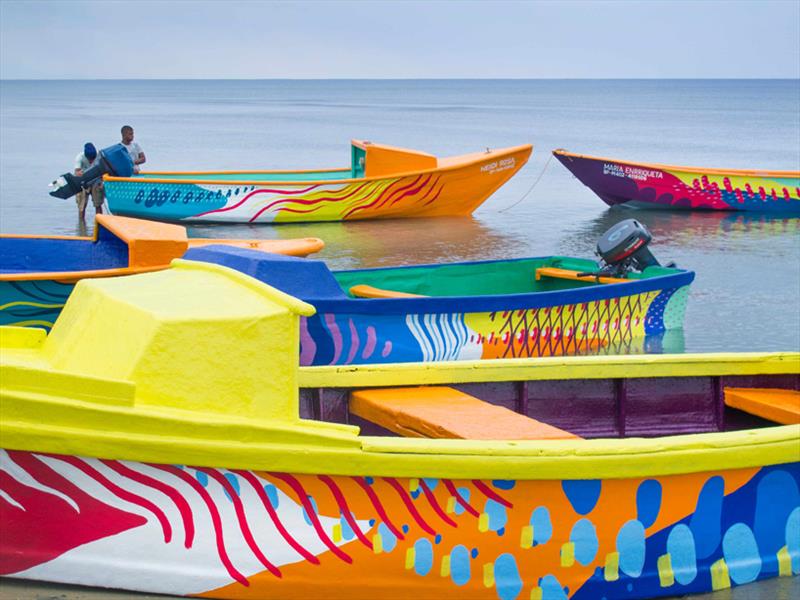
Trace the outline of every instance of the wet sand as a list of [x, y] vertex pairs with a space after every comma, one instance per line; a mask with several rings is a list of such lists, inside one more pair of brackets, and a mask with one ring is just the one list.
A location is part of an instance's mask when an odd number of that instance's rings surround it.
[[[147, 594], [65, 585], [30, 582], [25, 580], [4, 578], [0, 580], [0, 599], [5, 600], [98, 600], [102, 599], [117, 600], [161, 600], [177, 597], [172, 596]], [[695, 600], [794, 600], [800, 597], [800, 577], [796, 576], [789, 578], [777, 578], [711, 593], [683, 596], [675, 596], [671, 598], [691, 598]], [[395, 600], [387, 595], [375, 600]], [[423, 600], [420, 596], [414, 600]]]

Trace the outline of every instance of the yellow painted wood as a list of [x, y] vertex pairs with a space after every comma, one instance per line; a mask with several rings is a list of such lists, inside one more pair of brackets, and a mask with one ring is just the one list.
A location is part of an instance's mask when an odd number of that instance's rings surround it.
[[619, 552], [611, 552], [606, 555], [604, 570], [604, 577], [606, 581], [617, 581], [619, 578]]
[[651, 378], [685, 376], [705, 376], [800, 373], [800, 352], [776, 352], [771, 353], [729, 353], [547, 357], [520, 359], [501, 359], [478, 361], [456, 361], [432, 363], [402, 363], [398, 364], [301, 367], [299, 371], [299, 383], [301, 387], [352, 387], [356, 388], [465, 383], [488, 381], [494, 382], [530, 380], [597, 379], [635, 377]]
[[440, 577], [450, 577], [450, 558], [451, 558], [449, 554], [445, 554], [442, 558], [441, 562], [440, 573]]
[[712, 589], [715, 591], [730, 588], [731, 584], [728, 568], [725, 559], [722, 558], [711, 565]]
[[446, 508], [446, 513], [449, 514], [453, 514], [455, 511], [455, 507], [456, 501], [455, 497], [451, 496], [449, 496], [447, 501]]
[[657, 568], [659, 576], [660, 587], [669, 587], [673, 585], [675, 581], [671, 561], [671, 555], [668, 553], [659, 556], [657, 560]]
[[486, 588], [493, 587], [495, 583], [494, 572], [494, 567], [493, 563], [485, 563], [483, 566], [483, 583]]
[[373, 551], [375, 554], [379, 554], [383, 552], [383, 548], [382, 535], [379, 533], [377, 533], [372, 537]]
[[543, 596], [543, 591], [541, 587], [537, 586], [536, 586], [531, 589], [530, 596], [530, 600], [542, 600]]
[[478, 529], [480, 532], [484, 532], [488, 531], [489, 527], [489, 515], [485, 512], [480, 514], [478, 522]]
[[562, 567], [572, 567], [575, 562], [575, 547], [574, 542], [566, 542], [561, 546], [560, 555], [560, 563]]
[[784, 577], [792, 576], [792, 571], [791, 556], [789, 553], [787, 546], [783, 546], [777, 553], [778, 564], [779, 568], [779, 576]]
[[409, 570], [413, 568], [415, 560], [415, 550], [413, 546], [407, 549], [405, 557], [405, 570]]
[[532, 547], [533, 543], [533, 526], [528, 525], [521, 528], [520, 547], [524, 549], [528, 549]]
[[44, 329], [16, 326], [8, 326], [0, 328], [0, 348], [7, 349], [32, 349], [41, 346], [44, 342], [46, 338], [46, 333]]

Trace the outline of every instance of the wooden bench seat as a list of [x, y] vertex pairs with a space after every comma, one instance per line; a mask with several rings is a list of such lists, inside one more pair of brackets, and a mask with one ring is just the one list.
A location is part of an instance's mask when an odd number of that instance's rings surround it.
[[781, 424], [800, 424], [800, 392], [786, 389], [770, 389], [734, 388], [724, 387], [724, 401], [726, 405]]
[[535, 278], [537, 281], [544, 277], [572, 280], [591, 282], [608, 283], [621, 283], [630, 282], [631, 280], [627, 279], [607, 277], [597, 277], [593, 275], [580, 275], [578, 271], [571, 270], [552, 267], [541, 267], [536, 269]]
[[351, 295], [357, 298], [409, 298], [426, 297], [421, 295], [378, 288], [368, 285], [362, 284], [350, 287], [349, 291]]
[[350, 411], [359, 417], [405, 437], [448, 438], [479, 440], [521, 440], [580, 439], [576, 435], [499, 406], [494, 405], [449, 387], [422, 387], [365, 389], [352, 392], [350, 399]]

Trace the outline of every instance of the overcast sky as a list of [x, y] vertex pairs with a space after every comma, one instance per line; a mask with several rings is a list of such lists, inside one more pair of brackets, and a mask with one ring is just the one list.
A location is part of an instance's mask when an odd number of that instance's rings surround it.
[[654, 1], [387, 2], [143, 1], [0, 0], [0, 79], [99, 78], [775, 78], [800, 78], [800, 0]]

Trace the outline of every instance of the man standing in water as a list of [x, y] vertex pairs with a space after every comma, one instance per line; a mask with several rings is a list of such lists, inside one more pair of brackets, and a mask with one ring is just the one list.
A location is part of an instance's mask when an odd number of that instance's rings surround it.
[[128, 125], [126, 125], [121, 128], [122, 141], [121, 142], [127, 150], [134, 164], [134, 173], [139, 173], [140, 169], [139, 165], [140, 165], [146, 162], [146, 157], [138, 143], [134, 142], [134, 131], [132, 127]]
[[[76, 201], [81, 221], [85, 220], [85, 212], [88, 201], [88, 195], [91, 195], [93, 203], [95, 207], [96, 214], [103, 214], [104, 191], [102, 179], [98, 179], [90, 188], [81, 190], [76, 196]], [[95, 164], [98, 155], [95, 146], [90, 142], [85, 144], [83, 152], [77, 155], [75, 162], [74, 174], [80, 177], [88, 169]]]

